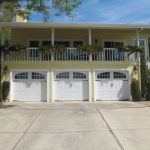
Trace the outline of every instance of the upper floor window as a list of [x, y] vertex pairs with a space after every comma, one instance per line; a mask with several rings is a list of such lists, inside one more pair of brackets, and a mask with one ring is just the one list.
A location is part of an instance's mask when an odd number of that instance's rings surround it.
[[70, 41], [55, 41], [55, 45], [59, 46], [70, 47]]
[[48, 46], [46, 45], [50, 46], [51, 45], [51, 41], [42, 41], [42, 45], [44, 46]]
[[40, 45], [38, 40], [34, 40], [29, 42], [29, 47], [39, 47], [39, 45]]
[[[144, 48], [145, 44], [145, 40], [143, 39], [139, 39], [139, 46], [143, 46]], [[137, 40], [134, 40], [134, 45], [138, 45], [138, 44]]]
[[73, 47], [79, 47], [83, 46], [83, 41], [73, 41]]
[[104, 47], [107, 48], [114, 48], [123, 47], [124, 45], [124, 43], [123, 42], [115, 41], [105, 41], [104, 43]]

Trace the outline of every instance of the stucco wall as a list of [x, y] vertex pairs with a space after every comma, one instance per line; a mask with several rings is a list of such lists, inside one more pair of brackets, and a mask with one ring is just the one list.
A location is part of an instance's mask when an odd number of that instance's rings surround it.
[[94, 99], [94, 69], [106, 69], [111, 70], [115, 69], [120, 70], [128, 70], [129, 72], [130, 79], [132, 80], [132, 76], [136, 77], [135, 73], [134, 75], [133, 72], [133, 66], [131, 66], [128, 64], [121, 64], [117, 63], [115, 64], [109, 63], [111, 64], [89, 63], [80, 63], [82, 64], [76, 63], [66, 63], [65, 65], [60, 63], [58, 64], [44, 63], [34, 64], [28, 63], [30, 64], [21, 64], [16, 63], [12, 64], [8, 63], [6, 63], [2, 65], [2, 68], [4, 68], [6, 64], [8, 68], [7, 77], [7, 79], [6, 79], [6, 75], [3, 79], [3, 80], [7, 80], [11, 80], [11, 71], [14, 70], [18, 70], [18, 69], [22, 70], [26, 69], [27, 70], [35, 70], [33, 69], [40, 70], [48, 70], [49, 74], [48, 72], [48, 101], [52, 101], [52, 91], [51, 87], [52, 81], [52, 74], [55, 69], [72, 69], [70, 70], [77, 69], [88, 69], [90, 72], [90, 80], [91, 82], [90, 95], [89, 99], [90, 101]]
[[[106, 40], [122, 40], [124, 41], [126, 45], [132, 45], [133, 43], [133, 39], [137, 38], [136, 37], [135, 30], [110, 30], [112, 29], [107, 30], [97, 29], [93, 29], [92, 32], [92, 44], [95, 45], [95, 40], [97, 40], [97, 45], [102, 46], [103, 46], [103, 41]], [[12, 44], [17, 44], [19, 43], [23, 45], [28, 46], [29, 39], [30, 40], [38, 39], [41, 40], [51, 40], [51, 29], [12, 29], [12, 35], [11, 40], [12, 38]], [[77, 40], [77, 39], [82, 40], [85, 42], [85, 45], [88, 45], [88, 39], [89, 41], [88, 33], [88, 29], [55, 29], [55, 40]]]

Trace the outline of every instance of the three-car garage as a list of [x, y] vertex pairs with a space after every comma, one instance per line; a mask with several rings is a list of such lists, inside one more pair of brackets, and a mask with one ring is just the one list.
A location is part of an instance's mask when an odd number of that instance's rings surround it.
[[[130, 84], [129, 71], [125, 70], [104, 70], [100, 69], [90, 70], [75, 70], [65, 69], [63, 70], [50, 70], [52, 71], [44, 70], [14, 70], [10, 73], [12, 74], [11, 79], [11, 96], [12, 100], [23, 101], [56, 101], [54, 100], [63, 101], [75, 101], [73, 100], [82, 101], [91, 99], [95, 100], [130, 100]], [[52, 76], [48, 76], [49, 72]]]

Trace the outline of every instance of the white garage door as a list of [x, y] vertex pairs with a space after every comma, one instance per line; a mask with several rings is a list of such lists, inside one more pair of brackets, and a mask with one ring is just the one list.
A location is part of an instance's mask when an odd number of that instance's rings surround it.
[[70, 71], [66, 71], [64, 72], [55, 72], [54, 75], [55, 76], [54, 83], [54, 100], [88, 100], [89, 96], [88, 76], [88, 72], [75, 71], [69, 72]]
[[129, 84], [129, 75], [128, 71], [98, 71], [94, 74], [96, 75], [95, 80], [96, 78], [95, 85], [95, 99], [98, 100], [128, 100], [130, 96], [130, 94], [129, 89], [130, 91]]
[[24, 101], [45, 101], [47, 98], [46, 77], [46, 72], [41, 72], [33, 71], [35, 72], [29, 71], [23, 71], [21, 72], [14, 72], [13, 75], [13, 79], [12, 94], [13, 100]]

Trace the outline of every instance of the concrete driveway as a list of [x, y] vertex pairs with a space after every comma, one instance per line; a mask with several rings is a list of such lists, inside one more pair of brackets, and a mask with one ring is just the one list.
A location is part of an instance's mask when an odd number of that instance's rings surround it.
[[15, 102], [11, 103], [0, 104], [0, 150], [124, 150], [150, 150], [150, 102], [98, 102], [94, 103], [82, 102], [72, 102], [68, 103], [64, 102], [54, 103], [24, 103]]

